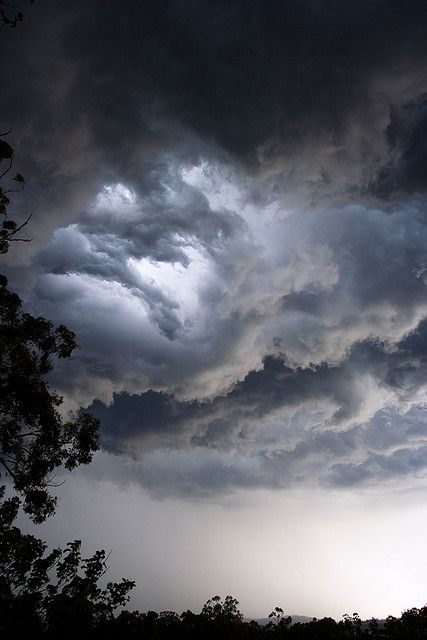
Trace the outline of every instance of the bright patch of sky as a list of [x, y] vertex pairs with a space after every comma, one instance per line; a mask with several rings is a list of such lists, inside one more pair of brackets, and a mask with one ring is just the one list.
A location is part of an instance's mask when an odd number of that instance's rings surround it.
[[95, 210], [102, 209], [109, 209], [115, 211], [122, 208], [124, 206], [135, 204], [136, 200], [136, 196], [134, 192], [123, 184], [121, 183], [107, 184], [97, 195], [94, 205]]
[[201, 251], [191, 246], [183, 247], [183, 252], [188, 261], [185, 266], [179, 262], [170, 263], [153, 260], [146, 258], [139, 259], [129, 258], [128, 263], [130, 269], [136, 271], [141, 280], [145, 281], [161, 290], [162, 294], [165, 295], [179, 306], [179, 314], [183, 322], [192, 319], [199, 309], [199, 290], [203, 285], [209, 269], [209, 261]]

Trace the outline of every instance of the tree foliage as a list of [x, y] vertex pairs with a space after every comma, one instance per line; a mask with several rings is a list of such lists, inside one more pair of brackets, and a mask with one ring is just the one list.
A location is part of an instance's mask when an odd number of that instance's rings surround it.
[[[27, 225], [31, 218], [31, 213], [19, 226], [15, 221], [8, 218], [7, 208], [10, 203], [9, 194], [14, 193], [23, 189], [25, 185], [25, 180], [21, 173], [15, 173], [14, 177], [8, 181], [8, 185], [0, 184], [0, 213], [3, 217], [2, 224], [0, 230], [0, 254], [5, 254], [9, 250], [11, 242], [30, 242], [31, 239], [19, 237], [19, 232]], [[12, 169], [14, 157], [14, 151], [9, 142], [0, 137], [0, 179], [6, 180]], [[0, 134], [3, 136], [9, 135], [10, 131]]]
[[115, 609], [126, 604], [129, 592], [134, 586], [133, 582], [124, 579], [119, 583], [109, 582], [103, 587], [99, 585], [107, 569], [105, 551], [98, 551], [90, 558], [81, 558], [81, 542], [77, 540], [68, 544], [65, 550], [55, 549], [47, 553], [45, 543], [32, 535], [23, 533], [14, 524], [19, 508], [19, 500], [16, 496], [2, 502], [0, 506], [0, 635], [1, 639], [24, 638], [70, 638], [81, 637], [108, 621], [112, 620]]
[[[76, 346], [75, 334], [62, 324], [56, 327], [52, 322], [25, 312], [19, 295], [9, 290], [6, 276], [0, 275], [0, 467], [8, 479], [9, 488], [15, 489], [14, 495], [5, 500], [6, 485], [0, 487], [0, 636], [2, 640], [82, 637], [112, 618], [115, 609], [125, 604], [135, 583], [124, 579], [120, 583], [109, 582], [101, 587], [102, 578], [107, 570], [105, 551], [101, 550], [87, 558], [82, 558], [80, 540], [69, 543], [65, 550], [53, 549], [48, 553], [46, 543], [30, 534], [24, 533], [14, 524], [21, 505], [36, 523], [40, 523], [55, 511], [56, 499], [49, 491], [54, 473], [62, 467], [71, 470], [81, 464], [88, 464], [98, 446], [98, 421], [89, 414], [84, 413], [65, 421], [58, 410], [64, 399], [49, 388], [48, 376], [56, 359], [69, 359]], [[0, 229], [0, 253], [7, 253], [13, 241], [31, 241], [18, 235], [28, 223], [31, 215], [20, 225], [8, 217], [9, 195], [25, 187], [25, 180], [19, 172], [9, 181], [14, 160], [14, 149], [4, 137], [0, 139], [0, 215], [4, 217]], [[0, 27], [15, 26], [22, 18], [22, 12], [11, 13], [16, 7], [0, 1]]]
[[24, 496], [24, 509], [38, 522], [44, 520], [54, 510], [55, 500], [49, 493], [48, 488], [54, 470], [62, 465], [70, 470], [81, 464], [88, 464], [98, 446], [98, 421], [89, 414], [83, 414], [73, 421], [64, 421], [57, 410], [63, 399], [54, 392], [50, 391], [46, 377], [52, 367], [52, 357], [69, 358], [76, 345], [74, 333], [62, 325], [55, 327], [52, 322], [40, 317], [34, 317], [22, 311], [22, 302], [16, 294], [9, 291], [6, 278], [0, 276], [0, 463], [13, 481], [14, 488]]
[[[15, 489], [22, 496], [24, 509], [35, 522], [41, 522], [54, 512], [56, 501], [49, 490], [55, 471], [62, 467], [71, 470], [81, 464], [87, 464], [91, 461], [93, 452], [98, 448], [98, 436], [99, 422], [89, 414], [84, 413], [71, 420], [64, 420], [58, 410], [63, 400], [61, 396], [50, 390], [47, 377], [56, 358], [69, 359], [76, 346], [75, 334], [63, 325], [55, 327], [53, 323], [41, 317], [35, 317], [23, 311], [22, 302], [18, 295], [9, 290], [6, 276], [0, 276], [0, 465]], [[0, 187], [0, 213], [4, 218], [0, 232], [0, 253], [6, 253], [14, 241], [28, 241], [18, 235], [30, 218], [20, 225], [8, 218], [9, 193], [24, 188], [25, 180], [19, 172], [12, 181], [19, 185], [19, 189]], [[0, 178], [6, 179], [13, 166], [13, 149], [6, 140], [0, 138]]]
[[[357, 613], [346, 615], [338, 622], [329, 617], [291, 624], [293, 619], [285, 615], [281, 608], [276, 607], [268, 624], [254, 620], [246, 621], [238, 608], [238, 602], [231, 596], [226, 596], [223, 601], [219, 596], [214, 596], [203, 607], [200, 613], [185, 611], [180, 615], [171, 611], [141, 613], [137, 611], [122, 611], [118, 616], [103, 620], [96, 629], [80, 637], [91, 638], [134, 640], [277, 640], [281, 639], [294, 640], [361, 640], [365, 639], [378, 640], [411, 640], [427, 638], [427, 607], [405, 611], [400, 618], [389, 617], [384, 621], [362, 621]], [[231, 615], [225, 614], [228, 609]]]
[[[23, 19], [24, 15], [20, 7], [17, 6], [8, 2], [0, 1], [0, 29], [7, 27], [15, 28]], [[28, 0], [28, 4], [32, 4], [35, 0]]]
[[[98, 420], [86, 413], [65, 421], [58, 410], [64, 399], [49, 388], [48, 376], [56, 359], [69, 359], [76, 346], [75, 334], [63, 325], [55, 326], [52, 322], [25, 312], [20, 297], [10, 290], [5, 276], [0, 275], [0, 467], [16, 494], [4, 500], [6, 485], [0, 488], [0, 637], [5, 640], [83, 637], [111, 619], [116, 608], [125, 605], [134, 583], [124, 579], [120, 583], [109, 582], [104, 586], [99, 585], [107, 569], [105, 551], [101, 550], [88, 558], [82, 558], [80, 541], [69, 542], [65, 550], [53, 549], [48, 553], [46, 543], [30, 534], [23, 533], [15, 524], [20, 506], [39, 524], [55, 511], [56, 498], [49, 493], [54, 473], [63, 467], [69, 471], [81, 464], [88, 464], [98, 446]], [[21, 174], [16, 174], [13, 180], [20, 188], [0, 187], [0, 213], [4, 217], [0, 233], [0, 253], [6, 253], [13, 241], [28, 241], [17, 236], [30, 217], [21, 226], [8, 218], [9, 194], [24, 187], [25, 181]], [[0, 139], [0, 178], [6, 179], [13, 165], [13, 148], [4, 140]], [[1, 163], [7, 167], [1, 172]]]

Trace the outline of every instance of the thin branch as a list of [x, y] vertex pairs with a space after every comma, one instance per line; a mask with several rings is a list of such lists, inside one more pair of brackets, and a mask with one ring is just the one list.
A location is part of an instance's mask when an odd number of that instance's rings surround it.
[[25, 242], [27, 243], [32, 242], [32, 238], [27, 239], [21, 238], [10, 238], [9, 237], [8, 242]]
[[110, 566], [106, 564], [110, 557], [112, 552], [111, 553], [111, 549], [106, 556], [103, 562], [105, 567], [104, 571], [101, 573], [100, 577], [104, 576], [110, 569]]
[[60, 482], [56, 483], [50, 482], [46, 483], [46, 487], [51, 487], [56, 488], [62, 486], [66, 481], [65, 479]]
[[0, 462], [12, 478], [16, 481], [16, 475], [5, 461], [3, 457], [0, 457]]
[[5, 195], [7, 193], [14, 193], [22, 191], [25, 187], [25, 184], [23, 184], [22, 183], [21, 188], [17, 188], [13, 189], [11, 188], [4, 191]]
[[23, 433], [17, 434], [13, 437], [17, 438], [24, 438], [28, 436], [35, 436], [40, 435], [40, 432], [26, 432], [28, 433]]
[[27, 225], [32, 217], [32, 214], [29, 214], [29, 215], [25, 221], [18, 227], [15, 229], [14, 233], [17, 233], [23, 228]]
[[10, 158], [10, 163], [8, 168], [1, 174], [0, 175], [0, 179], [4, 177], [11, 169], [13, 164], [13, 160], [14, 159]]
[[6, 239], [9, 242], [17, 241], [26, 242], [31, 242], [32, 240], [31, 238], [27, 239], [21, 238], [15, 238], [14, 236], [20, 232], [29, 222], [32, 216], [32, 214], [30, 214], [24, 222], [10, 233]]

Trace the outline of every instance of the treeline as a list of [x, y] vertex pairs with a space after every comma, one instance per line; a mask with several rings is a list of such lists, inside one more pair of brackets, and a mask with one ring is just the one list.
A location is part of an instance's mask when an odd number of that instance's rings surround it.
[[340, 622], [328, 617], [304, 623], [298, 622], [292, 625], [292, 618], [285, 615], [281, 609], [277, 608], [270, 614], [270, 623], [261, 626], [257, 621], [245, 621], [237, 608], [238, 602], [229, 596], [223, 601], [217, 596], [206, 603], [201, 612], [197, 615], [188, 610], [180, 615], [169, 611], [158, 613], [151, 611], [144, 613], [124, 611], [108, 624], [100, 627], [93, 637], [110, 639], [117, 638], [133, 640], [203, 640], [218, 640], [223, 639], [234, 640], [272, 640], [276, 638], [285, 638], [299, 640], [334, 640], [356, 638], [400, 639], [411, 640], [418, 638], [427, 638], [427, 607], [410, 609], [397, 618], [391, 616], [381, 623], [375, 620], [363, 622], [357, 614], [347, 615]]
[[[217, 595], [207, 602], [200, 613], [196, 614], [188, 610], [179, 615], [171, 611], [141, 613], [137, 611], [123, 611], [115, 617], [112, 612], [117, 603], [112, 602], [111, 594], [96, 587], [95, 580], [81, 577], [79, 583], [67, 592], [33, 598], [30, 593], [22, 593], [13, 598], [6, 612], [2, 601], [0, 624], [0, 637], [5, 640], [130, 640], [268, 640], [283, 638], [301, 640], [335, 640], [355, 638], [367, 638], [413, 640], [427, 637], [427, 607], [405, 611], [400, 618], [390, 617], [380, 622], [373, 620], [364, 623], [357, 614], [347, 615], [338, 622], [331, 618], [314, 619], [309, 622], [292, 624], [292, 619], [277, 607], [270, 615], [270, 621], [264, 625], [254, 620], [245, 622], [234, 597], [228, 596], [223, 600]], [[123, 594], [117, 593], [119, 600]]]

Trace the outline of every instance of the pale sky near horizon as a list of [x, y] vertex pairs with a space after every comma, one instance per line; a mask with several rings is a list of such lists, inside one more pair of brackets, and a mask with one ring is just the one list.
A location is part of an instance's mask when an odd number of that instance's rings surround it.
[[7, 136], [15, 151], [15, 168], [26, 177], [25, 191], [14, 195], [8, 214], [18, 220], [31, 211], [31, 243], [13, 247], [1, 268], [29, 311], [66, 325], [76, 333], [79, 346], [71, 361], [58, 363], [50, 382], [65, 397], [64, 412], [88, 409], [101, 420], [101, 450], [87, 469], [75, 471], [63, 487], [57, 515], [39, 529], [52, 545], [81, 537], [89, 548], [111, 548], [111, 575], [136, 578], [133, 604], [143, 609], [199, 609], [210, 596], [231, 594], [239, 600], [246, 616], [265, 617], [277, 604], [290, 613], [336, 617], [356, 611], [364, 617], [392, 615], [427, 601], [424, 553], [427, 518], [427, 373], [427, 4], [420, 0], [310, 0], [196, 0], [97, 0], [77, 6], [64, 0], [39, 0], [27, 8], [22, 25], [1, 32], [1, 131], [14, 130]]
[[203, 500], [190, 502], [175, 498], [153, 499], [137, 484], [102, 480], [95, 474], [109, 465], [117, 467], [121, 463], [109, 454], [98, 454], [91, 474], [79, 471], [59, 489], [60, 503], [57, 515], [35, 532], [53, 546], [64, 546], [65, 540], [83, 539], [83, 553], [88, 555], [101, 547], [111, 552], [106, 580], [127, 577], [136, 581], [129, 607], [145, 610], [200, 611], [205, 601], [213, 595], [232, 595], [239, 600], [239, 608], [246, 617], [265, 618], [278, 605], [288, 614], [322, 617], [330, 616], [338, 620], [346, 613], [357, 612], [363, 618], [397, 616], [406, 608], [425, 605], [425, 580], [427, 561], [423, 552], [427, 523], [426, 480], [404, 483], [398, 490], [391, 486], [367, 490], [337, 491], [314, 489], [238, 491], [208, 502]]

